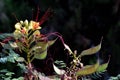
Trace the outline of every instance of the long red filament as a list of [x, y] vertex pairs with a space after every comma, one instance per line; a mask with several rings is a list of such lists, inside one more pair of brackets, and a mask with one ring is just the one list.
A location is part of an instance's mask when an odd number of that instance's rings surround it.
[[37, 23], [38, 19], [40, 10], [38, 5], [37, 15], [36, 16], [36, 20], [35, 20]]
[[47, 20], [49, 20], [47, 19], [51, 16], [50, 9], [49, 7], [48, 9], [39, 21], [40, 26], [42, 24]]

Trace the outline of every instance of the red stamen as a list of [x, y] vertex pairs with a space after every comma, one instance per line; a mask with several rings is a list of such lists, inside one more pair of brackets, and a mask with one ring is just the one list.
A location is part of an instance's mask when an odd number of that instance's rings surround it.
[[39, 21], [40, 26], [42, 24], [47, 20], [49, 19], [47, 18], [51, 16], [50, 9], [49, 7], [48, 9]]
[[38, 21], [39, 13], [40, 10], [38, 5], [38, 8], [36, 18], [36, 23]]
[[35, 28], [36, 30], [39, 26], [39, 23], [33, 23], [34, 30]]

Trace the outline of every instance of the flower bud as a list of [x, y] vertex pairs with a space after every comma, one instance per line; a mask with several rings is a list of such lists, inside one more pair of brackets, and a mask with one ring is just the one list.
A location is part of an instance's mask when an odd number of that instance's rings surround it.
[[25, 20], [24, 23], [25, 26], [28, 27], [28, 20]]
[[15, 26], [16, 31], [17, 30], [21, 30], [21, 24], [20, 23], [16, 23]]

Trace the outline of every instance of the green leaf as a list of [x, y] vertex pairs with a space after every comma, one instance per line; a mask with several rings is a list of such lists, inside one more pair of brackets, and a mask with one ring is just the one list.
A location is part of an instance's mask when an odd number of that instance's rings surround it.
[[3, 69], [1, 70], [0, 71], [0, 72], [5, 73], [9, 71], [7, 69]]
[[13, 48], [9, 45], [11, 44], [8, 44], [0, 42], [0, 43], [4, 49], [11, 49]]
[[16, 42], [11, 42], [9, 41], [10, 46], [13, 48], [17, 48], [18, 46]]
[[11, 80], [13, 74], [16, 74], [13, 72], [11, 72], [6, 69], [2, 69], [1, 71], [0, 69], [0, 80]]
[[79, 56], [80, 57], [87, 55], [91, 55], [97, 53], [101, 48], [101, 42], [100, 44], [96, 46], [83, 51], [81, 53]]
[[35, 54], [35, 58], [38, 59], [45, 59], [47, 55], [47, 48], [52, 45], [54, 44], [57, 39], [49, 41], [46, 43], [47, 42], [43, 43], [45, 42], [41, 43], [40, 42], [41, 47], [41, 51], [43, 51], [39, 54]]
[[34, 30], [36, 31], [32, 34], [35, 35], [40, 35], [40, 31], [38, 30]]
[[26, 60], [22, 57], [19, 57], [15, 60], [18, 62], [24, 62]]
[[99, 72], [105, 71], [108, 66], [108, 63], [103, 63], [105, 64], [100, 65], [96, 71]]
[[0, 43], [4, 49], [14, 49], [18, 47], [16, 43], [17, 42], [10, 42], [9, 40], [8, 44], [0, 42]]
[[7, 57], [4, 57], [0, 58], [0, 63], [6, 63], [7, 61]]
[[35, 54], [34, 57], [34, 58], [38, 59], [42, 60], [40, 59], [45, 59], [47, 55], [47, 50], [45, 50], [45, 51], [39, 54]]
[[70, 48], [67, 44], [64, 44], [65, 49], [67, 49], [70, 55], [73, 54], [72, 50]]
[[99, 61], [97, 61], [97, 63], [93, 65], [89, 65], [85, 66], [81, 69], [80, 69], [76, 72], [76, 76], [83, 76], [91, 74], [95, 72], [96, 72], [96, 71], [99, 66]]
[[55, 72], [59, 75], [63, 75], [65, 72], [66, 71], [58, 68], [53, 64], [53, 68]]
[[41, 42], [37, 43], [37, 44], [34, 48], [34, 58], [39, 59], [45, 59], [47, 55], [47, 53], [48, 43], [46, 42]]
[[18, 63], [17, 66], [19, 66], [22, 70], [24, 72], [27, 70], [25, 64], [21, 63]]
[[48, 45], [50, 46], [54, 44], [57, 39], [57, 38], [54, 40], [48, 41]]
[[0, 34], [0, 39], [2, 40], [8, 37], [13, 37], [13, 34], [11, 33], [3, 33], [5, 34]]
[[18, 78], [14, 78], [11, 80], [24, 80], [24, 77], [20, 77]]
[[97, 72], [102, 72], [106, 70], [108, 66], [110, 60], [110, 56], [108, 62], [101, 65], [99, 65], [98, 69], [97, 67]]
[[59, 67], [57, 68], [65, 68], [66, 66], [66, 65], [63, 61], [59, 61], [57, 59], [54, 63]]
[[14, 74], [13, 72], [8, 72], [4, 75], [9, 76], [10, 76]]
[[7, 57], [7, 61], [14, 63], [15, 63], [15, 60], [18, 59], [19, 55], [16, 53], [11, 49], [9, 51], [9, 56]]
[[43, 74], [39, 72], [40, 73], [34, 73], [39, 75], [38, 76], [39, 80], [59, 80], [61, 79], [57, 78], [58, 77], [54, 75], [52, 76], [46, 76]]
[[34, 46], [30, 49], [29, 53], [35, 56], [34, 57], [34, 58], [39, 59], [45, 59], [47, 55], [47, 48], [55, 43], [56, 39], [54, 40], [53, 40], [46, 42], [39, 42]]

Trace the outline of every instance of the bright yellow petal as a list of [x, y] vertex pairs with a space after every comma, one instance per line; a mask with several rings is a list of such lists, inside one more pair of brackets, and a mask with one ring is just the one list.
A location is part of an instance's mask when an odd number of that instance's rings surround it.
[[23, 24], [23, 21], [20, 21], [20, 24]]
[[33, 27], [32, 25], [33, 21], [30, 21], [28, 28], [29, 30], [34, 28]]
[[24, 23], [25, 27], [28, 27], [28, 20], [25, 20]]
[[20, 23], [16, 23], [15, 26], [16, 31], [17, 30], [21, 30], [21, 26], [22, 27]]

